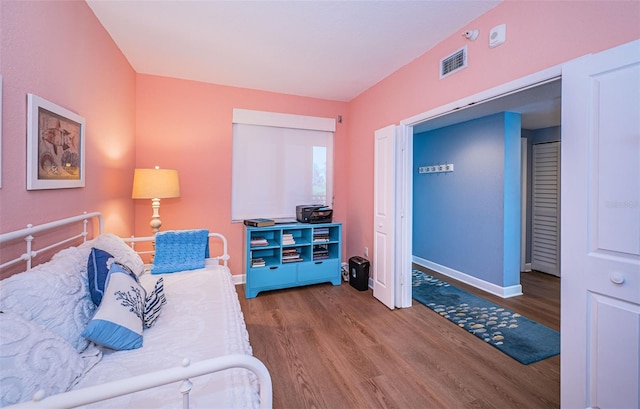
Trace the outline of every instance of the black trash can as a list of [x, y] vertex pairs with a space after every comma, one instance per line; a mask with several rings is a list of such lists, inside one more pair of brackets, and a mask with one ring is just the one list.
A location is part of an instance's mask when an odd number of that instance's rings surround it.
[[349, 259], [349, 281], [350, 285], [360, 291], [365, 291], [368, 289], [369, 271], [370, 265], [369, 261], [362, 257], [358, 256], [354, 256]]

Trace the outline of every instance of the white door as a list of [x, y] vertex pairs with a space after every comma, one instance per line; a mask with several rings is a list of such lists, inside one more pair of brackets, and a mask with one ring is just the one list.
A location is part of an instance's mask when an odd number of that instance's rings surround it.
[[640, 397], [640, 103], [640, 40], [565, 64], [562, 73], [562, 123], [561, 290], [561, 406], [568, 408], [600, 407], [605, 408], [638, 408]]
[[396, 128], [394, 124], [375, 131], [374, 173], [374, 247], [372, 267], [373, 273], [373, 295], [392, 310], [395, 306], [394, 289], [395, 222], [395, 166]]
[[532, 166], [533, 171], [532, 180], [532, 242], [531, 269], [560, 277], [560, 173], [560, 141], [533, 145]]
[[413, 221], [412, 214], [413, 180], [413, 161], [412, 156], [413, 148], [413, 128], [401, 125], [396, 128], [396, 153], [395, 167], [396, 171], [395, 208], [395, 257], [395, 266], [394, 270], [395, 280], [395, 308], [407, 308], [412, 306], [412, 273], [412, 229]]

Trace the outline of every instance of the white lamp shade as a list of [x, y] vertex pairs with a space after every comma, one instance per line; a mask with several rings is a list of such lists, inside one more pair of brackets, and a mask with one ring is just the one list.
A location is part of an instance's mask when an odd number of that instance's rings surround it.
[[159, 169], [135, 169], [132, 193], [132, 199], [155, 199], [180, 197], [180, 190], [178, 174], [177, 170], [169, 169]]

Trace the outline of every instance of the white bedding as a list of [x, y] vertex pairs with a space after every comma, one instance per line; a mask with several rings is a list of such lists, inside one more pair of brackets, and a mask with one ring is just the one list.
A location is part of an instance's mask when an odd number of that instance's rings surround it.
[[[143, 334], [143, 348], [131, 351], [114, 351], [105, 349], [100, 363], [89, 371], [73, 389], [80, 388], [181, 365], [182, 359], [187, 358], [193, 363], [209, 358], [236, 353], [252, 355], [251, 348], [234, 285], [228, 268], [212, 264], [204, 269], [170, 274], [152, 275], [146, 272], [139, 279], [147, 291], [152, 289], [157, 279], [162, 275], [167, 303], [163, 308], [160, 317], [153, 327], [145, 330]], [[246, 408], [259, 406], [257, 379], [250, 371], [243, 369], [232, 369], [192, 379], [193, 387], [190, 397], [191, 408]], [[182, 406], [182, 396], [179, 391], [180, 382], [109, 400], [87, 406], [91, 408], [176, 408]], [[164, 325], [169, 320], [172, 325]]]

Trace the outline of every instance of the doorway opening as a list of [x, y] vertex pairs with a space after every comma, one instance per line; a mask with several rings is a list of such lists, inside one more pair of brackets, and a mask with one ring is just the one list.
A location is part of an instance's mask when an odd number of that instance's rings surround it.
[[[560, 67], [554, 67], [533, 75], [469, 97], [402, 121], [399, 130], [399, 137], [403, 139], [406, 152], [402, 154], [403, 165], [401, 171], [407, 174], [403, 181], [404, 187], [398, 190], [403, 193], [405, 197], [397, 197], [398, 201], [404, 201], [410, 203], [405, 207], [406, 215], [404, 225], [410, 232], [400, 231], [398, 236], [407, 241], [400, 253], [396, 264], [402, 273], [398, 280], [396, 306], [407, 307], [411, 305], [411, 271], [403, 266], [410, 266], [413, 260], [413, 210], [411, 204], [413, 200], [413, 171], [419, 164], [413, 164], [413, 137], [417, 134], [491, 115], [500, 112], [515, 112], [520, 114], [523, 133], [549, 128], [560, 127], [561, 86]], [[492, 285], [467, 277], [462, 277], [462, 282], [467, 282], [475, 287], [503, 296], [492, 290]], [[517, 255], [526, 257], [528, 248], [525, 244]], [[521, 221], [523, 234], [529, 224], [526, 219]], [[524, 237], [530, 236], [528, 230]], [[454, 278], [460, 281], [460, 276]]]

